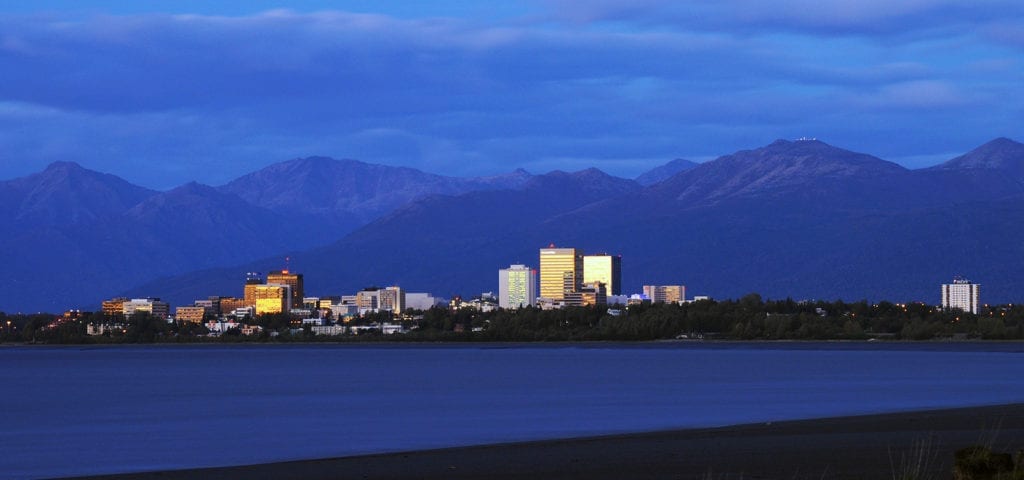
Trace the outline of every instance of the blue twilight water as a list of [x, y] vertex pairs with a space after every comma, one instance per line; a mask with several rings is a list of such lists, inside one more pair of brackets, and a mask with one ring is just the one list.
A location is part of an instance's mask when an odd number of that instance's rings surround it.
[[727, 344], [673, 343], [665, 344], [289, 346], [155, 346], [87, 348], [1, 347], [3, 419], [0, 423], [0, 471], [3, 477], [26, 478], [240, 464], [436, 447], [777, 420], [1024, 401], [1024, 344]]

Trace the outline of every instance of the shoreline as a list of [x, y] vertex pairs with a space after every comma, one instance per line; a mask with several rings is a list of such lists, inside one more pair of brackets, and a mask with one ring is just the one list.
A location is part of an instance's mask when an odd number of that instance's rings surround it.
[[493, 345], [498, 346], [565, 346], [588, 345], [698, 345], [845, 345], [885, 346], [904, 345], [1019, 345], [1024, 347], [1024, 339], [963, 339], [937, 338], [921, 340], [903, 339], [884, 340], [872, 339], [730, 339], [697, 340], [675, 339], [623, 340], [538, 340], [534, 341], [522, 340], [428, 340], [374, 339], [360, 340], [354, 339], [339, 340], [281, 342], [273, 341], [254, 341], [222, 342], [215, 339], [198, 341], [126, 342], [69, 343], [25, 342], [0, 342], [0, 348], [23, 347], [27, 348], [48, 347], [66, 348], [141, 347], [192, 347], [271, 346], [375, 346], [401, 346], [405, 345], [424, 346], [458, 346], [462, 345], [475, 346]]
[[579, 478], [602, 479], [625, 478], [894, 478], [911, 458], [922, 457], [924, 470], [943, 479], [950, 475], [955, 450], [984, 443], [999, 451], [1013, 453], [1024, 447], [1024, 403], [1010, 404], [757, 423], [708, 428], [685, 429], [481, 445], [235, 466], [76, 477], [71, 478], [123, 480], [224, 478], [229, 479], [311, 479], [356, 478], [360, 479], [525, 478]]

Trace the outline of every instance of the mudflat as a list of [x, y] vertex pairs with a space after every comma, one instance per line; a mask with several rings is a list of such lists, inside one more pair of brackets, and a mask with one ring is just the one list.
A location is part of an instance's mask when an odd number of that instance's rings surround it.
[[1024, 447], [1024, 404], [1003, 405], [750, 424], [733, 426], [489, 445], [240, 466], [83, 477], [97, 479], [433, 479], [641, 479], [684, 478], [719, 479], [844, 479], [903, 478], [905, 473], [920, 472], [914, 478], [950, 478], [955, 450], [978, 444], [1013, 454]]

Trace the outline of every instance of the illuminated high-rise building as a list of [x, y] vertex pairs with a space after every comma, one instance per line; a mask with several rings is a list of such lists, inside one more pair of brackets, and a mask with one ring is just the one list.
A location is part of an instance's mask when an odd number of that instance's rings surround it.
[[500, 307], [506, 309], [532, 306], [536, 305], [536, 271], [523, 265], [511, 265], [508, 269], [499, 269], [499, 289], [498, 302]]
[[262, 284], [255, 286], [253, 290], [255, 311], [256, 315], [281, 313], [285, 313], [291, 310], [291, 297], [289, 285]]
[[565, 293], [577, 291], [582, 282], [583, 268], [582, 255], [574, 248], [556, 248], [552, 245], [548, 248], [542, 248], [539, 252], [540, 284], [539, 292], [541, 297], [557, 300], [565, 299]]
[[290, 287], [291, 305], [297, 307], [303, 304], [304, 293], [303, 284], [303, 278], [302, 274], [289, 273], [289, 270], [271, 271], [266, 277], [266, 284], [287, 285]]
[[405, 310], [405, 291], [397, 286], [392, 286], [378, 291], [378, 309], [382, 311], [401, 312]]
[[969, 280], [956, 278], [952, 284], [943, 284], [941, 289], [942, 297], [942, 307], [945, 309], [957, 309], [974, 314], [978, 314], [980, 288], [980, 284], [973, 283]]
[[598, 282], [605, 284], [606, 292], [610, 295], [621, 295], [621, 255], [596, 254], [598, 255], [585, 255], [583, 258], [583, 284], [592, 284]]
[[255, 306], [255, 294], [256, 286], [264, 284], [261, 274], [257, 272], [248, 272], [246, 275], [246, 279], [244, 287], [243, 296], [245, 302], [245, 306]]

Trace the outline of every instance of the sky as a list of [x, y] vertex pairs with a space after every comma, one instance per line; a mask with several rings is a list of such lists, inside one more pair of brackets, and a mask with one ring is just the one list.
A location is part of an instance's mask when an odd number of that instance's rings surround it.
[[413, 1], [316, 1], [278, 2], [0, 0], [0, 180], [29, 175], [56, 161], [73, 161], [154, 189], [168, 189], [192, 180], [216, 186], [268, 165], [293, 158], [317, 155], [412, 167], [449, 176], [491, 175], [523, 168], [533, 173], [594, 167], [630, 178], [677, 157], [700, 161], [784, 139], [810, 137], [917, 169], [947, 160], [999, 136], [1024, 142], [1024, 3], [1019, 0], [714, 0], [524, 0], [519, 2]]

